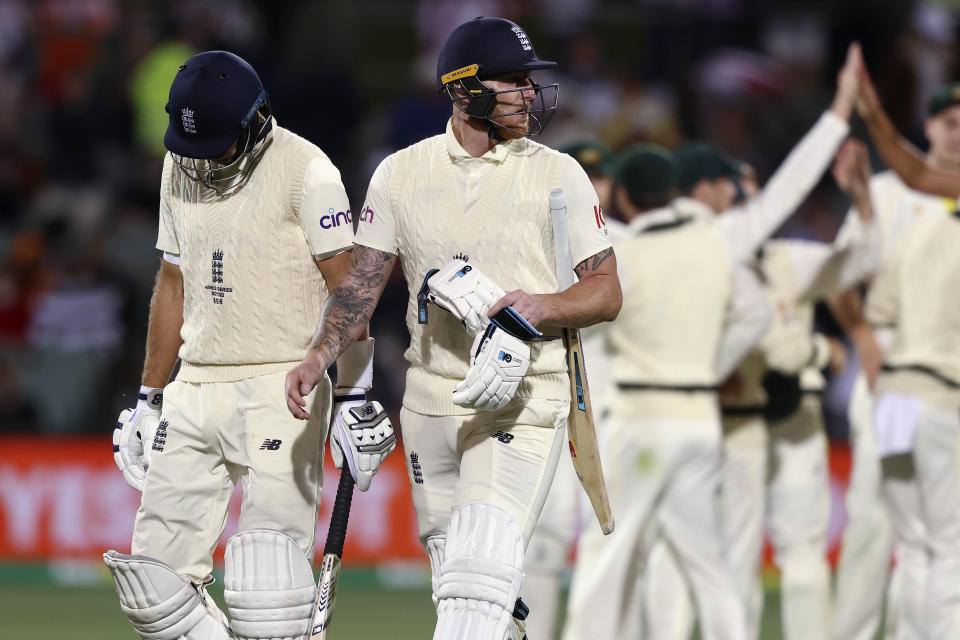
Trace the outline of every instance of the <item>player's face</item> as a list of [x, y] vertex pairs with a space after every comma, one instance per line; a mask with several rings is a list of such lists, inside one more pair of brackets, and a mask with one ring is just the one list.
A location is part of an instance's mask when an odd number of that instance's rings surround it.
[[497, 96], [497, 102], [491, 113], [492, 116], [500, 116], [495, 121], [505, 127], [499, 130], [500, 135], [507, 138], [517, 138], [522, 137], [528, 133], [530, 125], [530, 118], [527, 113], [515, 113], [529, 109], [536, 95], [529, 72], [524, 71], [499, 75], [483, 80], [485, 85], [494, 91], [508, 91]]
[[694, 196], [709, 206], [717, 213], [721, 213], [732, 206], [737, 196], [738, 192], [736, 185], [731, 179], [725, 177], [712, 180], [702, 180], [696, 188]]
[[930, 155], [939, 162], [956, 167], [960, 165], [960, 105], [956, 105], [946, 109], [935, 116], [927, 119], [925, 128], [927, 137], [930, 143]]

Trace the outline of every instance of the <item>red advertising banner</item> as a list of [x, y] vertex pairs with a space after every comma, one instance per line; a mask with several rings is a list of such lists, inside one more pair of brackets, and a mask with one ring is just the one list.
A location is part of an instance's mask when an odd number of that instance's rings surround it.
[[[0, 437], [0, 562], [97, 559], [107, 549], [129, 552], [134, 520], [141, 494], [127, 485], [114, 463], [109, 436], [101, 438]], [[426, 557], [417, 539], [416, 524], [403, 457], [398, 451], [388, 458], [368, 491], [354, 495], [344, 556], [345, 564], [365, 565], [389, 562], [426, 562]], [[317, 552], [322, 553], [339, 474], [328, 458], [325, 462], [323, 495], [317, 529]], [[240, 495], [238, 490], [231, 501], [229, 514], [219, 553], [228, 537], [236, 532], [240, 506]]]
[[[134, 518], [141, 494], [127, 485], [113, 462], [109, 438], [53, 438], [0, 436], [0, 561], [96, 560], [107, 548], [129, 553]], [[403, 456], [397, 451], [387, 459], [367, 493], [355, 492], [343, 562], [349, 565], [427, 562], [417, 537], [415, 519]], [[842, 444], [831, 448], [830, 464], [831, 486], [831, 508], [828, 542], [830, 559], [835, 562], [846, 517], [843, 500], [850, 468], [849, 450]], [[334, 469], [328, 457], [325, 462], [323, 498], [317, 528], [317, 552], [321, 554], [340, 471]], [[239, 490], [233, 496], [221, 546], [236, 531], [240, 504]], [[766, 557], [769, 563], [772, 558], [768, 547]]]

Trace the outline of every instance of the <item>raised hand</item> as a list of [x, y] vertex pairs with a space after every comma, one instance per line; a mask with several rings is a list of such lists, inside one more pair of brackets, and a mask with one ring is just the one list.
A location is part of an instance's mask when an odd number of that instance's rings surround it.
[[851, 114], [857, 99], [863, 66], [863, 62], [860, 45], [855, 42], [849, 46], [845, 62], [837, 76], [837, 89], [831, 110], [838, 116], [846, 120]]

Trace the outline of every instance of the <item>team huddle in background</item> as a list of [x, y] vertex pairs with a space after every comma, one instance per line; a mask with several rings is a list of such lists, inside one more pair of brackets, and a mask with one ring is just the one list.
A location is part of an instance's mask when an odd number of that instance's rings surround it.
[[[790, 640], [871, 640], [881, 627], [890, 639], [960, 638], [960, 254], [960, 85], [944, 87], [930, 98], [926, 131], [931, 150], [923, 157], [894, 130], [878, 99], [856, 44], [850, 46], [832, 102], [763, 186], [750, 166], [705, 143], [689, 143], [672, 152], [655, 145], [634, 145], [615, 156], [600, 143], [582, 142], [558, 151], [529, 139], [543, 131], [559, 104], [557, 85], [539, 85], [534, 74], [557, 64], [539, 58], [523, 28], [502, 18], [477, 18], [454, 29], [437, 57], [436, 89], [452, 102], [447, 130], [388, 156], [376, 169], [354, 224], [339, 172], [321, 150], [280, 125], [254, 68], [232, 53], [211, 50], [184, 61], [170, 88], [157, 247], [163, 253], [153, 297], [138, 405], [119, 416], [113, 454], [127, 482], [142, 492], [130, 554], [105, 553], [125, 615], [147, 640], [308, 639], [318, 594], [312, 568], [324, 445], [329, 436], [332, 458], [365, 492], [395, 445], [394, 427], [380, 403], [370, 400], [375, 355], [369, 320], [397, 262], [407, 283], [408, 370], [399, 425], [421, 543], [430, 561], [436, 640], [691, 638], [696, 625], [703, 640], [759, 639], [764, 592], [759, 573], [766, 526], [781, 573], [782, 636]], [[856, 347], [862, 370], [850, 402], [854, 463], [835, 595], [826, 558], [829, 485], [821, 401], [825, 372], [842, 370], [846, 351], [839, 340], [814, 332], [814, 306], [824, 301]], [[605, 536], [586, 503], [567, 451], [567, 416], [583, 399], [570, 393], [566, 335], [584, 328], [584, 353], [603, 470], [616, 529]], [[829, 171], [853, 205], [831, 243], [771, 238]], [[233, 487], [244, 490], [238, 530], [225, 547], [224, 613], [206, 591]], [[847, 136], [857, 111], [890, 171], [872, 176], [866, 145]], [[561, 266], [548, 196], [562, 188], [569, 236]], [[558, 629], [561, 581], [578, 523], [582, 525], [563, 629]]]

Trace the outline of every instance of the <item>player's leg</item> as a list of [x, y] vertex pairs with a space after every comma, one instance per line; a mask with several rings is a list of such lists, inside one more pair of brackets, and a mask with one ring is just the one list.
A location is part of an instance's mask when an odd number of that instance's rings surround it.
[[957, 462], [957, 449], [960, 438], [960, 416], [956, 407], [948, 409], [923, 403], [919, 415], [915, 453], [924, 521], [927, 525], [929, 553], [931, 558], [928, 575], [927, 601], [930, 638], [960, 638], [960, 475]]
[[780, 581], [782, 625], [785, 640], [825, 639], [828, 635], [830, 578], [826, 555], [826, 535], [829, 512], [829, 483], [827, 465], [827, 444], [820, 413], [821, 405], [818, 397], [807, 394], [793, 415], [770, 425], [769, 485], [767, 495], [767, 509], [771, 539], [774, 546], [776, 561], [781, 571]]
[[161, 423], [134, 528], [131, 556], [110, 552], [104, 556], [114, 578], [123, 609], [141, 635], [151, 634], [156, 640], [226, 638], [228, 632], [223, 616], [203, 587], [210, 579], [213, 552], [224, 527], [229, 499], [233, 488], [218, 447], [205, 427], [213, 410], [212, 399], [201, 392], [201, 385], [176, 381], [167, 386]]
[[564, 640], [580, 640], [584, 638], [614, 638], [627, 637], [630, 629], [636, 630], [639, 624], [635, 617], [643, 566], [640, 542], [647, 535], [646, 528], [655, 526], [651, 513], [670, 467], [670, 457], [659, 438], [660, 424], [653, 420], [636, 418], [636, 394], [624, 394], [615, 404], [603, 452], [604, 471], [616, 525], [613, 534], [604, 537], [592, 514], [586, 520], [581, 534], [568, 602], [566, 623], [563, 636]]
[[736, 588], [744, 604], [747, 636], [751, 640], [759, 638], [764, 596], [759, 574], [763, 546], [764, 500], [767, 468], [768, 432], [761, 416], [747, 417], [724, 417], [724, 456], [721, 474], [721, 502], [723, 506], [723, 532], [727, 561], [733, 573]]
[[212, 383], [204, 386], [218, 399], [222, 417], [221, 446], [235, 476], [239, 478], [243, 491], [243, 499], [237, 534], [228, 541], [225, 554], [224, 597], [237, 638], [277, 638], [296, 637], [305, 632], [310, 620], [315, 591], [312, 569], [316, 523], [322, 479], [322, 456], [330, 409], [326, 402], [330, 393], [330, 382], [326, 377], [308, 399], [311, 417], [307, 422], [293, 418], [286, 409], [283, 391], [285, 371], [231, 383]]
[[486, 412], [460, 418], [456, 446], [461, 453], [460, 476], [455, 489], [452, 515], [447, 529], [444, 556], [438, 580], [438, 619], [434, 639], [459, 638], [470, 640], [514, 638], [517, 628], [512, 615], [522, 579], [524, 548], [531, 535], [549, 489], [560, 453], [565, 450], [564, 425], [568, 407], [567, 402], [531, 400], [513, 403], [498, 412]]
[[744, 605], [735, 588], [733, 574], [724, 553], [720, 496], [722, 444], [720, 426], [716, 420], [675, 420], [669, 432], [685, 434], [682, 462], [673, 469], [658, 509], [658, 518], [664, 535], [674, 548], [682, 570], [689, 582], [699, 619], [701, 637], [705, 640], [743, 640], [746, 636]]
[[[692, 604], [692, 597], [687, 580], [680, 568], [680, 562], [666, 538], [660, 535], [650, 548], [642, 578], [642, 616], [644, 623], [644, 637], [650, 640], [685, 640], [689, 638], [693, 629], [695, 614]], [[628, 637], [640, 637], [640, 633], [634, 633]]]
[[530, 611], [526, 621], [526, 629], [529, 637], [553, 640], [557, 635], [556, 623], [559, 607], [561, 582], [567, 565], [567, 556], [576, 531], [578, 497], [581, 490], [569, 455], [560, 454], [552, 485], [532, 536], [525, 552], [524, 563], [525, 576], [521, 588], [521, 596]]
[[447, 528], [452, 510], [454, 490], [460, 471], [460, 457], [457, 448], [457, 430], [460, 418], [453, 416], [426, 416], [403, 407], [400, 413], [400, 420], [404, 452], [413, 501], [417, 519], [419, 536], [429, 558], [431, 570], [432, 596], [435, 608], [438, 603], [437, 594], [440, 571], [444, 557]]
[[[848, 412], [853, 452], [852, 471], [845, 501], [848, 519], [843, 535], [836, 580], [836, 598], [831, 637], [835, 640], [872, 640], [880, 625], [893, 545], [893, 533], [881, 492], [880, 465], [876, 455], [872, 424], [872, 399], [864, 375], [859, 375], [851, 395]], [[888, 605], [887, 612], [888, 628], [895, 618], [896, 608]]]

